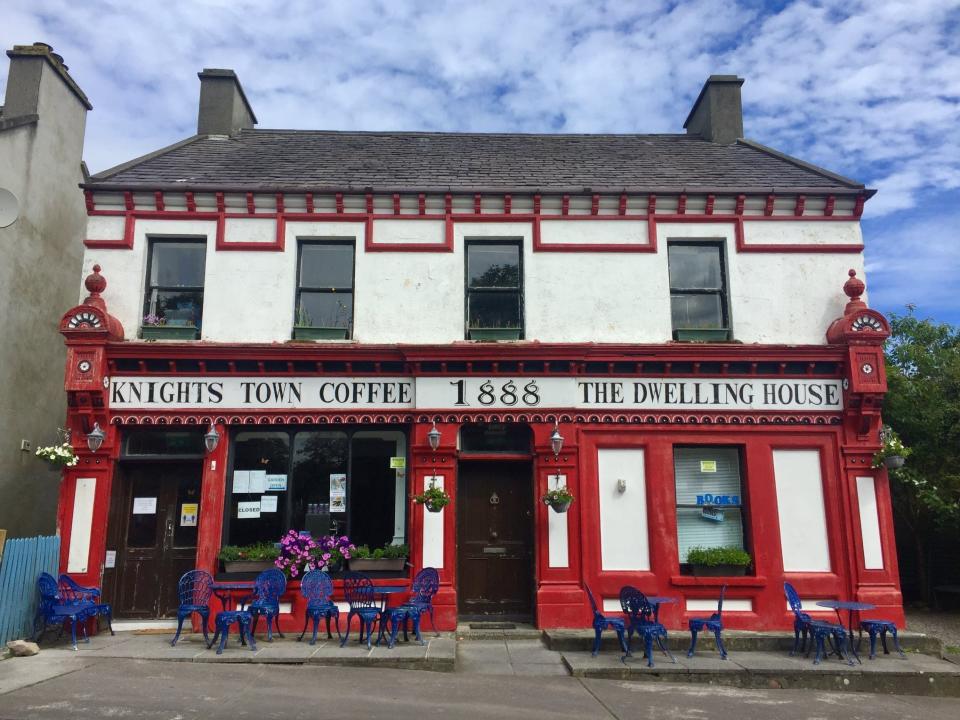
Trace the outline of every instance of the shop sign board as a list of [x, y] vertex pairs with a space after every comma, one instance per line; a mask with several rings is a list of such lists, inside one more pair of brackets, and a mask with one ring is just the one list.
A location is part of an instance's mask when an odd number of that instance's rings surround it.
[[293, 411], [434, 409], [439, 410], [530, 410], [538, 408], [641, 411], [750, 411], [839, 412], [844, 408], [841, 379], [757, 378], [565, 377], [455, 377], [240, 377], [115, 377], [110, 379], [110, 406], [115, 410], [289, 410]]

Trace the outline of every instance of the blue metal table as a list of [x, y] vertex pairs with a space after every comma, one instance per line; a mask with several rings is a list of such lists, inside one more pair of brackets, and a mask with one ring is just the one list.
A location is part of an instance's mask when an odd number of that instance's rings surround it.
[[390, 585], [374, 586], [374, 594], [380, 596], [381, 602], [381, 613], [380, 626], [378, 632], [378, 644], [383, 637], [386, 625], [385, 611], [388, 605], [390, 595], [392, 595], [410, 592], [410, 583], [400, 585]]
[[654, 606], [654, 621], [659, 623], [659, 612], [661, 604], [669, 604], [677, 602], [677, 598], [668, 596], [647, 596], [647, 600]]
[[862, 611], [875, 609], [875, 605], [868, 603], [853, 601], [825, 600], [815, 603], [819, 606], [834, 609], [840, 625], [844, 625], [840, 612], [842, 610], [848, 610], [848, 623], [847, 621], [849, 644], [851, 651], [856, 658], [858, 663], [862, 664], [854, 644], [853, 619], [854, 613]]

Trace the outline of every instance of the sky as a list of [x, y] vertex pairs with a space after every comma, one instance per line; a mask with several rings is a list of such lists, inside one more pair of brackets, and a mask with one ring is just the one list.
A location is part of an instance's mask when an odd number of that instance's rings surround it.
[[234, 68], [263, 128], [598, 133], [678, 133], [706, 77], [714, 73], [742, 76], [745, 136], [859, 181], [879, 191], [866, 205], [863, 221], [869, 305], [889, 314], [915, 305], [918, 316], [960, 324], [960, 0], [858, 1], [613, 0], [353, 1], [292, 0], [118, 1], [3, 0], [0, 4], [0, 42], [5, 48], [41, 40], [55, 47], [94, 106], [87, 123], [85, 160], [94, 173], [194, 134], [201, 67]]

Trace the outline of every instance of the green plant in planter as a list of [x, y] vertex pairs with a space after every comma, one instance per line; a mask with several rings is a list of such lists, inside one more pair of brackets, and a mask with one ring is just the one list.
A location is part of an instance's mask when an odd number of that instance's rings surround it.
[[704, 547], [697, 546], [689, 549], [687, 558], [687, 562], [692, 565], [708, 567], [729, 566], [747, 567], [753, 562], [750, 554], [740, 548], [731, 546]]
[[368, 545], [362, 545], [357, 547], [353, 552], [351, 557], [357, 559], [371, 559], [375, 560], [386, 559], [399, 559], [409, 557], [409, 547], [403, 544], [399, 545], [388, 544], [382, 548], [371, 550]]
[[872, 465], [873, 468], [879, 468], [885, 465], [891, 468], [897, 468], [902, 466], [905, 459], [912, 453], [912, 449], [904, 445], [898, 435], [892, 428], [885, 426], [881, 432], [881, 439], [882, 445], [880, 450], [873, 456]]
[[570, 505], [575, 499], [567, 487], [564, 485], [547, 491], [541, 498], [542, 502], [558, 512], [566, 512]]
[[424, 505], [429, 512], [438, 512], [451, 502], [451, 497], [441, 488], [436, 486], [435, 482], [431, 480], [430, 486], [423, 491], [425, 492], [413, 496], [414, 502]]
[[228, 545], [222, 547], [218, 555], [218, 559], [225, 562], [252, 562], [275, 561], [279, 554], [279, 551], [275, 543], [263, 542], [257, 544], [246, 546], [234, 546]]

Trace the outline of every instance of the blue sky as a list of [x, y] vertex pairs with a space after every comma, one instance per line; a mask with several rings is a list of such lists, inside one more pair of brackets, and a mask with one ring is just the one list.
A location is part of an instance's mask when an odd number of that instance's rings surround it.
[[704, 79], [713, 72], [742, 75], [746, 136], [880, 189], [866, 207], [864, 222], [870, 304], [885, 312], [900, 311], [910, 302], [920, 315], [960, 325], [960, 0], [777, 2], [694, 0], [688, 2], [559, 0], [459, 2], [402, 0], [358, 2], [216, 0], [152, 2], [6, 0], [0, 8], [0, 41], [5, 47], [44, 40], [62, 55], [95, 107], [88, 120], [85, 156], [91, 171], [101, 170], [193, 134], [196, 125], [197, 71], [206, 66], [236, 69], [263, 128], [563, 132], [678, 132]]

